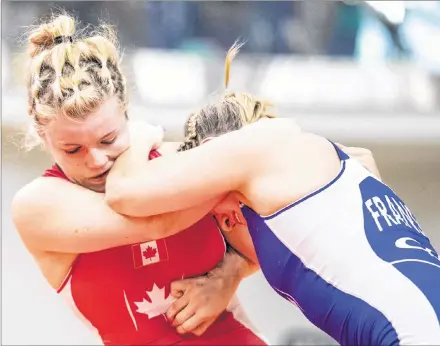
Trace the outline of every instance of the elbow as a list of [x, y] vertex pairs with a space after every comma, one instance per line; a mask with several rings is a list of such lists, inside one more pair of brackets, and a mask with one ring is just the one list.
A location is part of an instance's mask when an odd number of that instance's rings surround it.
[[121, 214], [128, 215], [127, 212], [130, 206], [129, 203], [131, 197], [130, 195], [131, 187], [125, 182], [121, 181], [116, 184], [115, 183], [109, 184], [107, 181], [106, 187], [105, 198], [105, 202], [115, 211]]
[[119, 196], [113, 193], [112, 194], [108, 194], [106, 193], [105, 197], [105, 201], [109, 207], [115, 211], [120, 214], [124, 214], [124, 199]]
[[145, 194], [140, 193], [142, 190], [138, 185], [128, 180], [119, 180], [118, 183], [114, 183], [106, 186], [105, 201], [109, 207], [119, 214], [130, 217], [147, 217], [152, 215], [152, 214], [148, 207], [150, 204]]

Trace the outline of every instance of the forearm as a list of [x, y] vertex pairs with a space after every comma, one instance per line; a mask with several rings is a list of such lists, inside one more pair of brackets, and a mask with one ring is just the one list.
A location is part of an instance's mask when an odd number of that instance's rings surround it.
[[145, 150], [141, 149], [139, 145], [132, 146], [117, 158], [109, 174], [106, 181], [106, 188], [105, 199], [107, 204], [115, 211], [121, 214], [134, 217], [143, 217], [151, 215], [144, 212], [144, 209], [147, 197], [148, 189], [144, 188], [147, 171], [147, 166], [149, 158], [149, 152], [147, 155]]
[[136, 175], [136, 173], [144, 171], [149, 158], [149, 153], [146, 149], [141, 149], [137, 146], [132, 146], [129, 148], [117, 158], [114, 164], [107, 177], [106, 184], [106, 195], [110, 195], [114, 193], [116, 189], [120, 186], [121, 181], [132, 178]]
[[224, 257], [222, 261], [213, 269], [208, 273], [208, 277], [222, 277], [228, 280], [231, 285], [235, 286], [235, 290], [237, 289], [242, 279], [254, 273], [259, 270], [259, 266], [246, 258], [241, 256], [238, 252], [235, 251], [232, 247], [228, 246]]
[[161, 235], [154, 238], [161, 238], [165, 236], [169, 236], [180, 232], [186, 229], [194, 224], [200, 220], [205, 216], [221, 201], [222, 197], [217, 197], [219, 198], [212, 199], [200, 205], [184, 210], [172, 212], [154, 216], [147, 218], [156, 218], [160, 220], [158, 228], [156, 225], [156, 234]]
[[106, 185], [106, 195], [115, 195], [116, 192], [121, 193], [120, 188], [127, 179], [134, 180], [141, 178], [146, 169], [150, 153], [152, 149], [156, 149], [162, 143], [163, 137], [163, 130], [142, 121], [140, 122], [130, 122], [130, 137], [131, 144], [129, 148], [117, 158], [107, 178]]
[[238, 273], [242, 278], [248, 277], [256, 272], [260, 269], [259, 264], [254, 262], [238, 253], [234, 248], [227, 244], [227, 251], [225, 256], [230, 264], [232, 268], [234, 265]]

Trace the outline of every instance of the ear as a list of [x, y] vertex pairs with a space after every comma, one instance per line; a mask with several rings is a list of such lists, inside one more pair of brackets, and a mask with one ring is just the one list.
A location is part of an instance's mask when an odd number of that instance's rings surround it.
[[[44, 129], [43, 129], [39, 127], [38, 129], [34, 129], [33, 136], [39, 137], [37, 138], [38, 142], [43, 148], [47, 146], [47, 139], [45, 135]], [[32, 137], [32, 134], [31, 135]]]
[[219, 227], [225, 232], [229, 232], [233, 230], [236, 225], [245, 225], [247, 224], [241, 211], [240, 202], [234, 193], [231, 193], [220, 202], [210, 213], [215, 217]]
[[226, 214], [221, 214], [215, 213], [214, 216], [220, 229], [224, 232], [230, 232], [232, 231], [234, 226], [235, 226], [235, 223], [232, 223], [230, 217]]

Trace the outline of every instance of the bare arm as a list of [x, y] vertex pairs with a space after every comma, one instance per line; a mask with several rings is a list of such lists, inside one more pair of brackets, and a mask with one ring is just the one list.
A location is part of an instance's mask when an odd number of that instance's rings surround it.
[[14, 198], [12, 210], [14, 223], [23, 240], [29, 248], [41, 250], [68, 253], [81, 253], [97, 251], [122, 245], [166, 237], [187, 228], [199, 220], [211, 210], [218, 201], [212, 200], [203, 205], [185, 211], [164, 214], [151, 217], [137, 218], [126, 217], [115, 212], [105, 203], [103, 195], [57, 178], [39, 178], [22, 189]]
[[272, 119], [266, 123], [274, 123], [268, 126], [257, 124], [249, 125], [242, 129], [221, 136], [199, 147], [173, 155], [163, 157], [146, 162], [138, 157], [145, 157], [143, 146], [135, 143], [123, 154], [119, 157], [108, 177], [106, 188], [106, 200], [112, 208], [120, 213], [132, 216], [148, 216], [181, 209], [191, 207], [230, 191], [239, 190], [258, 174], [264, 162], [265, 152], [275, 136], [279, 136], [284, 132], [291, 136], [295, 134], [294, 129], [298, 131], [297, 127], [292, 126], [284, 119]]
[[225, 239], [230, 246], [235, 249], [236, 252], [242, 256], [247, 260], [249, 264], [254, 264], [251, 270], [255, 271], [259, 266], [258, 258], [250, 235], [247, 226], [236, 226], [233, 230], [229, 231], [222, 230], [223, 235]]
[[258, 270], [257, 266], [245, 259], [235, 252], [236, 251], [229, 247], [222, 261], [206, 275], [194, 278], [189, 278], [176, 281], [171, 284], [171, 294], [178, 299], [170, 306], [167, 312], [167, 316], [177, 328], [177, 332], [184, 334], [190, 332], [196, 335], [202, 335], [207, 329], [227, 307], [230, 303], [242, 279]]
[[233, 277], [237, 280], [237, 287], [243, 278], [247, 277], [253, 274], [260, 269], [258, 264], [244, 257], [239, 253], [231, 246], [227, 245], [227, 251], [223, 260], [218, 264], [219, 265], [208, 273], [208, 277], [214, 275], [228, 276], [229, 275]]

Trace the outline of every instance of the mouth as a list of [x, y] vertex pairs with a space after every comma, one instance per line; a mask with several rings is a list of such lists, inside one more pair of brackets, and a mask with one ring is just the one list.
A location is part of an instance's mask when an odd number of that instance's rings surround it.
[[109, 168], [108, 170], [107, 170], [100, 174], [91, 178], [90, 179], [90, 180], [95, 181], [100, 181], [106, 178], [110, 170]]

